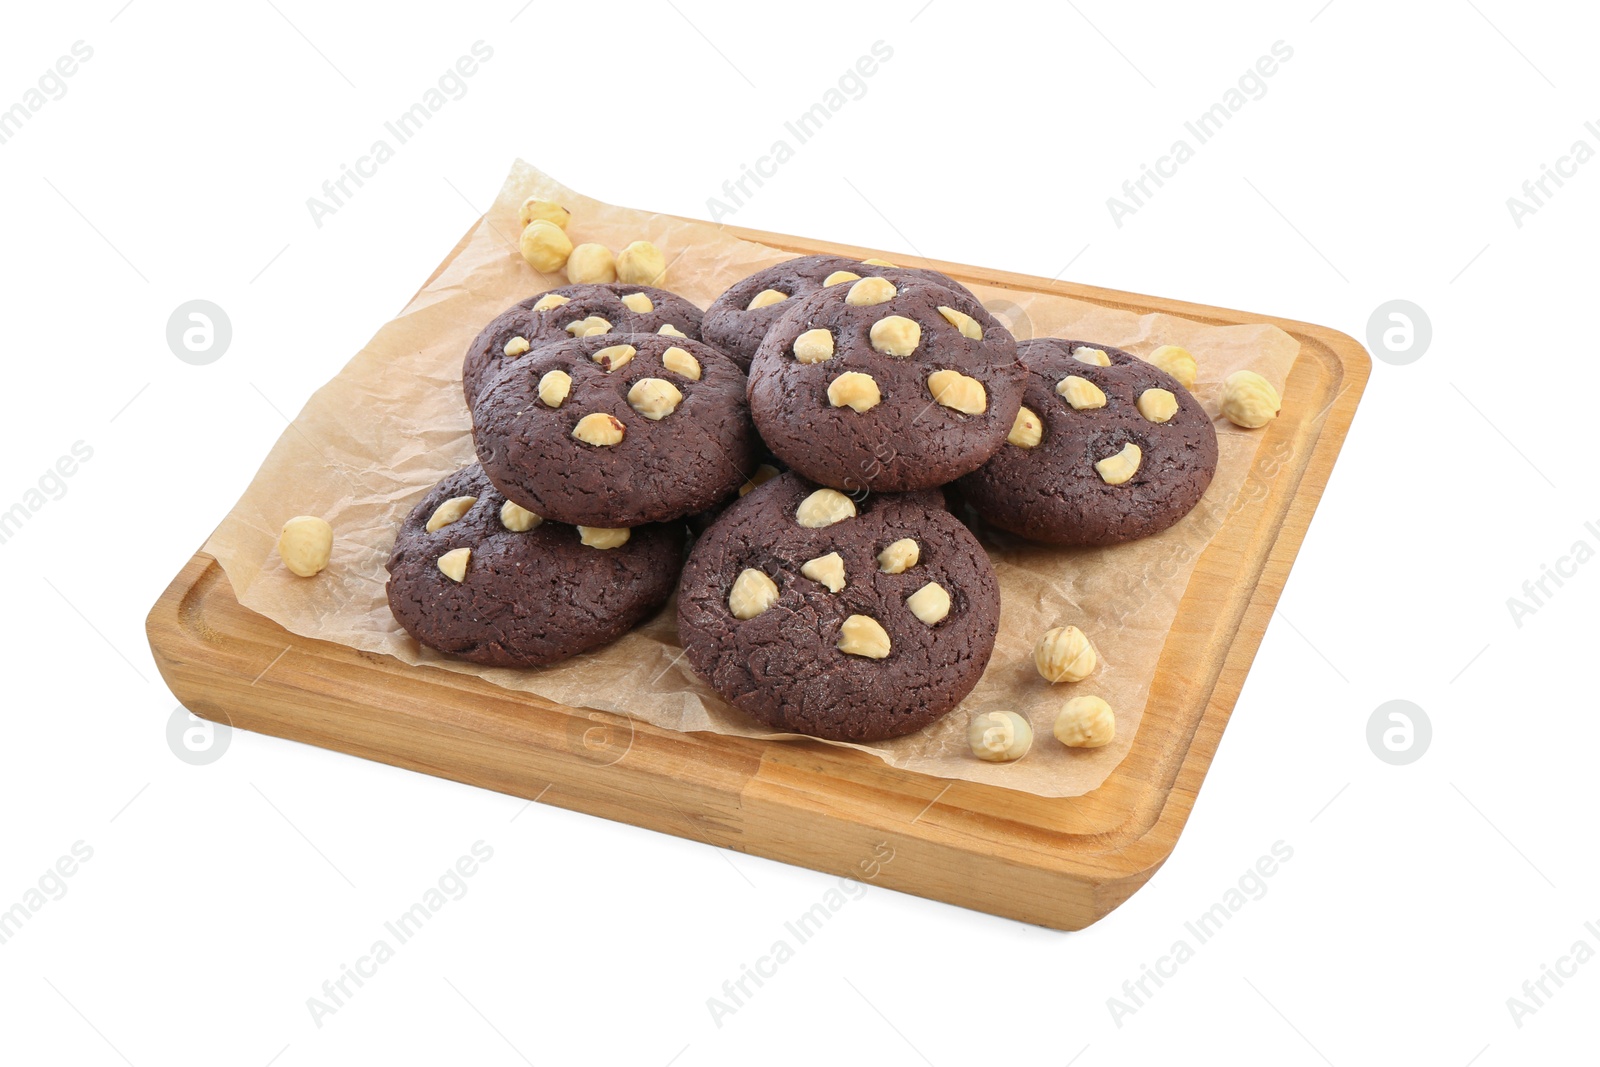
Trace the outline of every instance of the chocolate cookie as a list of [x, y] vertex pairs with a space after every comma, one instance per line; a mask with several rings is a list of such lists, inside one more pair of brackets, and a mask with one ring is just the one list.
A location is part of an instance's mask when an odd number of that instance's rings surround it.
[[619, 528], [675, 519], [709, 507], [733, 494], [755, 467], [755, 435], [747, 412], [744, 377], [732, 361], [705, 343], [662, 335], [608, 333], [547, 345], [510, 363], [486, 384], [473, 406], [474, 434], [479, 459], [493, 485], [515, 502], [554, 521]]
[[694, 340], [701, 336], [701, 311], [684, 298], [658, 288], [620, 283], [568, 285], [531, 297], [500, 314], [479, 333], [467, 350], [463, 365], [463, 388], [469, 408], [492, 374], [504, 363], [549, 343], [567, 340], [593, 328], [612, 333], [657, 333], [668, 327]]
[[916, 279], [870, 277], [826, 288], [799, 299], [767, 334], [750, 368], [749, 395], [752, 416], [763, 439], [786, 464], [812, 480], [842, 489], [899, 492], [942, 485], [984, 463], [1004, 442], [1020, 403], [1025, 370], [1016, 359], [1016, 344], [1005, 328], [971, 295]]
[[777, 730], [853, 742], [877, 741], [917, 731], [954, 708], [977, 683], [989, 659], [998, 629], [1000, 601], [996, 575], [976, 538], [948, 511], [937, 492], [870, 496], [859, 506], [836, 490], [820, 488], [785, 472], [731, 505], [693, 547], [679, 588], [678, 622], [687, 659], [697, 673], [738, 709]]
[[[926, 269], [889, 267], [885, 262], [872, 263], [834, 255], [810, 255], [786, 261], [757, 272], [736, 283], [715, 300], [706, 311], [702, 325], [702, 337], [728, 353], [741, 368], [747, 370], [765, 334], [792, 305], [792, 301], [823, 288], [837, 274], [837, 285], [867, 276], [885, 276], [893, 280], [922, 279], [966, 292], [963, 286], [942, 273]], [[780, 294], [782, 299], [762, 294]]]
[[667, 601], [681, 565], [684, 532], [680, 523], [623, 530], [596, 530], [549, 523], [511, 504], [493, 488], [477, 464], [451, 474], [432, 489], [402, 523], [388, 565], [387, 597], [396, 621], [422, 645], [488, 666], [525, 667], [549, 664], [618, 638]]
[[1090, 342], [1041, 337], [1020, 343], [1018, 353], [1029, 371], [1023, 405], [1007, 444], [980, 469], [960, 480], [958, 487], [979, 515], [995, 525], [1034, 540], [1075, 545], [1109, 545], [1149, 536], [1173, 525], [1197, 504], [1212, 479], [1218, 459], [1218, 445], [1213, 423], [1198, 401], [1170, 375], [1124, 351]]

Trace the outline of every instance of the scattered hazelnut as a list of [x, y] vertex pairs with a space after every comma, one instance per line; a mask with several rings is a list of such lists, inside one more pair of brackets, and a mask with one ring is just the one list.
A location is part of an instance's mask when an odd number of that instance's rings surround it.
[[895, 357], [909, 356], [920, 343], [921, 325], [914, 320], [903, 316], [891, 315], [878, 320], [871, 327], [869, 336], [873, 348], [880, 353]]
[[848, 281], [857, 281], [862, 277], [858, 274], [844, 270], [839, 270], [832, 273], [825, 278], [823, 283], [824, 287], [828, 287]]
[[891, 648], [890, 638], [882, 626], [869, 616], [854, 614], [845, 619], [841, 626], [841, 633], [836, 647], [844, 653], [874, 659], [883, 659], [889, 655]]
[[683, 394], [671, 383], [659, 378], [645, 377], [634, 382], [627, 395], [628, 403], [644, 417], [653, 421], [658, 421], [673, 412], [683, 400]]
[[559, 408], [570, 394], [571, 386], [571, 377], [567, 372], [560, 370], [551, 370], [543, 375], [538, 383], [537, 392], [540, 401], [550, 408]]
[[974, 340], [982, 340], [984, 335], [981, 326], [975, 319], [961, 311], [940, 305], [937, 309], [941, 315], [965, 337]]
[[579, 420], [572, 433], [575, 438], [586, 443], [597, 446], [611, 446], [620, 443], [623, 439], [625, 431], [622, 422], [609, 414], [597, 412], [585, 416]]
[[1074, 375], [1063, 378], [1057, 385], [1056, 392], [1067, 400], [1070, 406], [1075, 410], [1097, 409], [1105, 406], [1107, 402], [1106, 394], [1093, 382], [1083, 377]]
[[631, 362], [637, 351], [632, 345], [624, 344], [618, 344], [605, 347], [597, 350], [591, 354], [591, 360], [602, 367], [608, 373], [620, 369]]
[[932, 373], [928, 379], [928, 386], [933, 397], [941, 405], [966, 414], [972, 415], [985, 413], [987, 404], [986, 392], [982, 384], [975, 379], [952, 370], [940, 370]]
[[769, 464], [763, 463], [758, 465], [756, 469], [741, 486], [738, 492], [741, 498], [754, 489], [775, 477], [780, 473], [777, 468]]
[[536, 220], [524, 229], [519, 242], [520, 251], [524, 258], [534, 269], [543, 273], [551, 273], [561, 268], [572, 251], [572, 243], [563, 230], [548, 221]]
[[697, 381], [701, 379], [702, 369], [697, 359], [684, 348], [673, 346], [666, 349], [662, 355], [662, 363], [664, 368], [687, 379]]
[[322, 571], [330, 561], [333, 537], [331, 526], [319, 517], [302, 515], [291, 518], [283, 525], [278, 542], [278, 552], [286, 567], [298, 577], [311, 577]]
[[1185, 349], [1176, 345], [1162, 345], [1148, 355], [1146, 361], [1167, 373], [1187, 389], [1193, 390], [1197, 380], [1197, 365], [1193, 356]]
[[1104, 367], [1110, 366], [1112, 361], [1107, 353], [1101, 349], [1084, 346], [1079, 346], [1073, 350], [1072, 357], [1076, 360], [1086, 364]]
[[463, 582], [471, 554], [471, 549], [467, 547], [460, 547], [442, 554], [437, 561], [438, 570], [457, 583]]
[[584, 243], [573, 248], [566, 261], [566, 277], [571, 284], [603, 284], [615, 282], [616, 277], [615, 260], [613, 254], [606, 246], [596, 243]]
[[920, 557], [920, 549], [917, 542], [910, 538], [903, 538], [890, 544], [876, 556], [880, 571], [889, 574], [899, 574], [916, 565]]
[[877, 405], [881, 399], [880, 390], [873, 378], [868, 374], [853, 371], [841, 374], [831, 381], [826, 392], [831, 405], [835, 407], [848, 406], [858, 413], [867, 411]]
[[576, 320], [565, 327], [565, 332], [574, 337], [586, 336], [591, 330], [597, 330], [602, 333], [609, 331], [611, 323], [598, 315], [592, 315], [582, 319]]
[[507, 499], [500, 509], [500, 520], [502, 525], [511, 532], [526, 532], [542, 523], [542, 518], [531, 511]]
[[779, 599], [779, 591], [775, 583], [767, 574], [752, 568], [745, 568], [736, 578], [728, 598], [729, 611], [738, 619], [747, 620], [758, 616], [770, 608]]
[[580, 525], [576, 527], [583, 545], [601, 550], [608, 550], [620, 547], [628, 542], [632, 531], [627, 528], [603, 528]]
[[660, 287], [664, 281], [667, 267], [663, 253], [652, 243], [645, 241], [635, 241], [626, 246], [616, 257], [617, 280], [627, 284], [640, 284]]
[[564, 295], [556, 293], [547, 293], [538, 300], [533, 306], [533, 310], [542, 311], [561, 306], [570, 302], [570, 298]]
[[544, 221], [564, 230], [570, 219], [570, 213], [562, 206], [545, 198], [530, 196], [523, 201], [519, 208], [519, 223], [524, 229], [534, 221]]
[[789, 295], [775, 289], [765, 289], [754, 296], [747, 305], [746, 310], [755, 310], [773, 305], [785, 301]]
[[1115, 716], [1107, 702], [1096, 696], [1075, 697], [1066, 702], [1056, 719], [1053, 728], [1054, 737], [1068, 748], [1098, 748], [1110, 743], [1115, 736]]
[[796, 359], [803, 364], [813, 364], [827, 360], [833, 356], [835, 348], [833, 335], [828, 329], [816, 328], [801, 333], [794, 342], [793, 349]]
[[665, 323], [657, 331], [658, 334], [682, 338], [687, 338], [686, 334], [670, 323]]
[[1131, 479], [1138, 472], [1142, 459], [1142, 451], [1138, 445], [1128, 441], [1119, 452], [1096, 462], [1094, 466], [1104, 482], [1110, 485], [1120, 485]]
[[1034, 648], [1034, 661], [1039, 674], [1047, 681], [1053, 683], [1081, 681], [1093, 672], [1097, 664], [1097, 652], [1085, 634], [1075, 625], [1051, 628], [1039, 637]]
[[1239, 370], [1228, 375], [1223, 384], [1220, 412], [1232, 422], [1244, 428], [1260, 428], [1272, 420], [1281, 408], [1281, 400], [1275, 388], [1258, 373], [1247, 370]]
[[503, 354], [507, 357], [513, 358], [524, 354], [530, 350], [530, 343], [526, 337], [514, 336], [503, 345]]
[[802, 575], [825, 586], [832, 594], [841, 591], [847, 585], [844, 564], [839, 552], [834, 552], [810, 560], [801, 567]]
[[654, 303], [647, 294], [641, 292], [623, 295], [620, 302], [633, 312], [640, 314], [647, 314], [654, 310]]
[[896, 264], [880, 258], [869, 258], [861, 261], [864, 265], [868, 265], [889, 268], [895, 268]]
[[947, 591], [936, 582], [929, 582], [908, 597], [906, 603], [911, 612], [921, 621], [930, 626], [936, 625], [948, 615], [951, 605], [951, 599]]
[[1042, 439], [1042, 423], [1038, 415], [1024, 405], [1019, 410], [1007, 439], [1008, 443], [1023, 448], [1032, 448], [1038, 445]]
[[810, 493], [797, 507], [796, 518], [800, 525], [807, 528], [821, 528], [857, 515], [855, 503], [846, 495], [830, 488], [823, 488]]
[[1178, 409], [1177, 399], [1173, 393], [1165, 389], [1153, 388], [1142, 392], [1136, 402], [1136, 406], [1141, 415], [1147, 420], [1154, 423], [1166, 423], [1175, 415]]
[[896, 287], [888, 280], [878, 277], [868, 277], [855, 282], [847, 292], [846, 303], [853, 306], [870, 306], [885, 302], [893, 298], [897, 292]]
[[1008, 762], [1021, 758], [1029, 751], [1033, 738], [1032, 725], [1018, 713], [1006, 711], [977, 713], [969, 722], [968, 740], [973, 753], [980, 759], [993, 762]]
[[448, 499], [437, 507], [425, 524], [425, 530], [430, 533], [452, 524], [462, 518], [476, 502], [476, 496], [461, 496]]

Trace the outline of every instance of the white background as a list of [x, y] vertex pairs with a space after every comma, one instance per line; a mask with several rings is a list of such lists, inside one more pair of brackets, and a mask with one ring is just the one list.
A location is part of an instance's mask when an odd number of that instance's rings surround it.
[[[8, 602], [0, 909], [17, 902], [79, 840], [94, 853], [0, 953], [0, 1058], [77, 1064], [742, 1063], [1142, 1063], [1212, 1052], [1238, 1062], [1503, 1064], [1590, 1060], [1600, 961], [1585, 966], [1519, 1027], [1505, 1003], [1600, 921], [1593, 837], [1595, 591], [1600, 565], [1585, 565], [1518, 627], [1505, 603], [1600, 521], [1593, 469], [1594, 256], [1600, 161], [1583, 167], [1519, 228], [1505, 202], [1599, 120], [1592, 8], [1499, 0], [1194, 4], [725, 3], [391, 3], [360, 13], [298, 0], [218, 4], [101, 0], [15, 9], [0, 42], [0, 107], [10, 106], [80, 39], [94, 54], [1, 150], [7, 376], [0, 510], [18, 501], [79, 440], [94, 454], [0, 551]], [[1369, 314], [1394, 297], [1416, 301], [1432, 320], [1433, 345], [1410, 366], [1375, 362], [1371, 384], [1183, 838], [1150, 885], [1090, 930], [1068, 936], [869, 887], [719, 1028], [705, 1004], [837, 881], [830, 877], [260, 736], [236, 733], [221, 760], [198, 768], [173, 757], [165, 734], [175, 703], [157, 675], [141, 629], [147, 608], [233, 501], [292, 413], [405, 301], [489, 201], [516, 155], [600, 200], [693, 216], [880, 39], [894, 54], [851, 102], [733, 217], [744, 225], [1311, 320], [1365, 338]], [[319, 229], [304, 204], [480, 38], [495, 52], [448, 107]], [[306, 1004], [479, 839], [494, 849], [468, 890], [319, 1028]], [[1294, 57], [1145, 207], [1115, 226], [1105, 203], [1281, 39]], [[1294, 855], [1227, 927], [1119, 1027], [1106, 1005], [1280, 839]], [[1396, 697], [1416, 701], [1433, 721], [1432, 747], [1409, 767], [1380, 763], [1364, 739], [1372, 709]], [[182, 364], [164, 342], [168, 314], [194, 297], [226, 308], [235, 337], [214, 365]]]

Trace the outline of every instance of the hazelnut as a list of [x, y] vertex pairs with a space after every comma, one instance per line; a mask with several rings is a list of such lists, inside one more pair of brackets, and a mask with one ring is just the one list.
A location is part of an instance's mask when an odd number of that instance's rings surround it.
[[904, 538], [891, 543], [876, 556], [880, 571], [887, 574], [899, 574], [916, 565], [920, 557], [920, 549], [917, 542], [910, 538]]
[[890, 638], [882, 626], [869, 616], [854, 614], [845, 619], [841, 626], [841, 633], [836, 647], [844, 653], [873, 659], [883, 659], [889, 655], [891, 648]]
[[697, 381], [701, 379], [702, 369], [697, 359], [684, 348], [673, 346], [666, 349], [662, 355], [662, 363], [664, 368], [687, 379]]
[[1197, 365], [1193, 356], [1185, 349], [1176, 345], [1162, 345], [1145, 357], [1147, 361], [1171, 376], [1187, 389], [1193, 390], [1197, 380]]
[[773, 305], [785, 301], [789, 295], [775, 289], [765, 289], [754, 296], [747, 305], [746, 310], [755, 310]]
[[1098, 748], [1110, 743], [1115, 736], [1115, 717], [1108, 703], [1097, 696], [1082, 696], [1067, 701], [1055, 720], [1052, 734], [1065, 746], [1075, 748]]
[[1173, 393], [1165, 389], [1153, 388], [1142, 392], [1136, 402], [1136, 406], [1141, 415], [1150, 422], [1159, 424], [1168, 422], [1178, 410], [1177, 399]]
[[277, 546], [279, 554], [287, 568], [298, 577], [311, 577], [322, 571], [330, 561], [333, 538], [331, 526], [319, 517], [302, 515], [291, 518], [283, 524]]
[[779, 589], [768, 575], [756, 569], [746, 568], [736, 578], [728, 598], [729, 611], [738, 619], [745, 620], [757, 617], [775, 604], [779, 597]]
[[669, 382], [659, 378], [645, 377], [634, 382], [627, 395], [628, 403], [644, 417], [653, 421], [658, 421], [676, 410], [683, 398], [682, 392]]
[[823, 286], [828, 287], [848, 281], [855, 281], [860, 280], [861, 275], [845, 270], [839, 270], [830, 274], [824, 279]]
[[796, 359], [803, 364], [814, 364], [831, 358], [834, 354], [835, 346], [833, 335], [828, 329], [816, 328], [801, 333], [794, 342], [793, 349]]
[[612, 324], [601, 316], [592, 315], [582, 319], [576, 320], [565, 327], [565, 332], [574, 337], [584, 337], [591, 331], [597, 331], [601, 333], [608, 332]]
[[1104, 350], [1085, 346], [1079, 346], [1073, 350], [1072, 357], [1076, 360], [1086, 364], [1104, 367], [1110, 366], [1112, 362], [1109, 356]]
[[1053, 683], [1081, 681], [1093, 672], [1097, 664], [1097, 654], [1093, 645], [1078, 627], [1069, 625], [1050, 629], [1040, 636], [1034, 647], [1034, 662], [1039, 674], [1047, 681]]
[[541, 524], [543, 520], [540, 516], [510, 500], [506, 500], [501, 507], [499, 516], [502, 525], [511, 532], [525, 532]]
[[616, 257], [617, 280], [627, 284], [651, 285], [659, 287], [663, 284], [667, 267], [664, 255], [654, 244], [646, 241], [635, 241], [626, 246]]
[[467, 547], [460, 547], [442, 554], [437, 561], [438, 569], [444, 574], [455, 582], [463, 582], [471, 554], [471, 549]]
[[821, 528], [857, 515], [855, 504], [848, 496], [834, 489], [824, 488], [813, 492], [800, 503], [796, 511], [796, 519], [801, 526], [808, 528]]
[[986, 410], [987, 403], [985, 387], [975, 379], [952, 370], [940, 370], [931, 374], [928, 379], [928, 387], [935, 400], [941, 405], [969, 415], [983, 414]]
[[514, 336], [507, 341], [503, 347], [503, 354], [507, 357], [514, 358], [528, 352], [531, 346], [527, 338], [519, 336]]
[[574, 247], [568, 257], [565, 268], [568, 281], [573, 284], [603, 284], [615, 282], [616, 276], [614, 255], [606, 246], [596, 243], [585, 243]]
[[1108, 485], [1120, 485], [1131, 479], [1138, 471], [1142, 461], [1142, 451], [1138, 445], [1128, 441], [1117, 454], [1098, 460], [1094, 465], [1102, 480]]
[[974, 340], [982, 340], [984, 335], [980, 324], [972, 317], [958, 310], [940, 305], [937, 309], [941, 315], [965, 337]]
[[575, 438], [586, 443], [597, 446], [610, 446], [618, 444], [623, 440], [625, 432], [623, 423], [610, 414], [596, 412], [585, 416], [579, 420], [572, 433]]
[[893, 298], [897, 292], [896, 287], [886, 279], [874, 277], [860, 279], [852, 285], [846, 296], [846, 303], [853, 306], [870, 306], [885, 302]]
[[1230, 373], [1224, 381], [1220, 410], [1223, 415], [1238, 426], [1255, 429], [1264, 426], [1274, 418], [1281, 408], [1281, 400], [1275, 388], [1258, 373], [1246, 369]]
[[632, 531], [627, 528], [603, 528], [580, 525], [576, 527], [583, 545], [601, 550], [608, 550], [620, 547], [628, 542]]
[[521, 203], [518, 215], [519, 223], [524, 229], [534, 221], [544, 221], [564, 230], [570, 219], [570, 214], [565, 208], [551, 200], [531, 195]]
[[968, 742], [973, 752], [979, 759], [994, 762], [1008, 762], [1021, 758], [1029, 751], [1033, 738], [1032, 725], [1018, 713], [1006, 711], [977, 713], [969, 722]]
[[686, 334], [670, 323], [665, 323], [657, 331], [658, 334], [682, 338], [687, 338]]
[[570, 302], [570, 298], [564, 295], [556, 293], [547, 293], [533, 304], [533, 310], [542, 311], [561, 306]]
[[741, 497], [780, 474], [778, 469], [770, 464], [763, 463], [758, 465], [756, 469], [741, 486], [738, 492]]
[[571, 377], [567, 372], [560, 370], [553, 370], [545, 373], [540, 379], [537, 388], [537, 393], [540, 401], [550, 408], [559, 408], [570, 394], [571, 386]]
[[846, 585], [845, 567], [842, 558], [837, 551], [810, 560], [801, 567], [802, 575], [825, 586], [832, 594], [841, 591]]
[[1056, 387], [1056, 392], [1067, 400], [1068, 404], [1075, 410], [1099, 409], [1105, 406], [1107, 402], [1106, 394], [1093, 382], [1080, 376], [1073, 375], [1062, 379]]
[[928, 582], [906, 599], [907, 606], [918, 619], [929, 626], [936, 625], [948, 615], [951, 605], [951, 599], [947, 591], [936, 582]]
[[601, 348], [592, 353], [590, 357], [592, 361], [599, 365], [608, 373], [620, 369], [628, 364], [636, 354], [637, 350], [632, 345], [624, 344], [619, 344]]
[[640, 314], [646, 314], [654, 311], [654, 304], [647, 294], [641, 292], [623, 295], [620, 302], [633, 312]]
[[572, 243], [563, 230], [548, 221], [536, 220], [525, 228], [519, 242], [520, 251], [524, 258], [534, 269], [543, 273], [551, 273], [561, 268], [572, 251]]
[[896, 264], [880, 258], [868, 258], [861, 261], [864, 265], [876, 266], [886, 268], [895, 268]]
[[867, 411], [877, 405], [881, 399], [880, 390], [873, 378], [868, 374], [853, 371], [841, 374], [832, 380], [827, 389], [827, 395], [831, 405], [835, 407], [848, 406], [858, 413]]
[[452, 524], [462, 518], [476, 502], [476, 496], [461, 496], [448, 499], [437, 507], [425, 524], [425, 530], [430, 533]]
[[871, 327], [869, 336], [873, 348], [880, 353], [895, 357], [909, 356], [920, 343], [921, 325], [914, 320], [903, 316], [893, 315], [878, 320]]
[[1008, 443], [1023, 448], [1032, 448], [1038, 445], [1042, 439], [1042, 423], [1038, 415], [1024, 405], [1019, 410], [1007, 439]]

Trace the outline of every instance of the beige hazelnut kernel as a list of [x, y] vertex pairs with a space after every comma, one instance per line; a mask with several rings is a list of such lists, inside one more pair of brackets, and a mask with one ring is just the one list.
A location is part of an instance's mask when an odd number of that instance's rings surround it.
[[626, 344], [619, 344], [605, 347], [597, 350], [590, 355], [591, 360], [602, 367], [608, 373], [618, 370], [630, 363], [638, 351], [634, 346]]
[[564, 230], [570, 219], [570, 212], [562, 206], [550, 200], [535, 196], [530, 196], [523, 201], [519, 208], [519, 223], [524, 229], [534, 221], [544, 221]]
[[835, 352], [835, 342], [830, 330], [822, 328], [815, 328], [801, 333], [796, 339], [793, 345], [793, 351], [797, 360], [804, 364], [814, 364], [830, 359]]
[[975, 379], [953, 370], [938, 370], [928, 377], [928, 387], [935, 400], [941, 405], [969, 415], [981, 414], [986, 411], [987, 403], [986, 392], [983, 385]]
[[1023, 448], [1034, 448], [1042, 441], [1042, 422], [1037, 414], [1024, 405], [1019, 410], [1007, 438], [1008, 443]]
[[1057, 385], [1056, 392], [1063, 397], [1074, 410], [1098, 409], [1104, 407], [1108, 401], [1105, 394], [1094, 382], [1082, 377], [1073, 375], [1063, 378]]
[[1086, 364], [1104, 367], [1110, 366], [1112, 362], [1109, 356], [1104, 350], [1085, 346], [1079, 346], [1073, 350], [1072, 355], [1073, 359]]
[[807, 528], [822, 528], [857, 515], [855, 503], [846, 495], [834, 489], [824, 487], [809, 494], [797, 507], [796, 518], [800, 525]]
[[597, 446], [610, 446], [618, 444], [623, 440], [625, 432], [623, 423], [610, 414], [597, 412], [585, 416], [579, 420], [572, 433], [575, 438], [586, 443]]
[[654, 310], [654, 303], [647, 294], [639, 292], [625, 295], [621, 297], [621, 303], [633, 312], [640, 314], [647, 314]]
[[1142, 451], [1138, 445], [1128, 441], [1118, 453], [1100, 460], [1093, 465], [1105, 483], [1111, 485], [1120, 485], [1130, 480], [1138, 471], [1142, 461]]
[[287, 568], [294, 574], [301, 577], [311, 577], [321, 572], [330, 561], [333, 538], [331, 526], [319, 517], [302, 515], [290, 518], [283, 524], [277, 546], [279, 554]]
[[564, 295], [556, 293], [547, 293], [538, 300], [533, 306], [533, 310], [542, 311], [561, 306], [570, 302], [570, 298]]
[[542, 375], [536, 389], [540, 401], [550, 408], [559, 408], [570, 394], [571, 388], [571, 377], [567, 372], [560, 370], [552, 370]]
[[519, 242], [519, 246], [522, 256], [534, 269], [543, 273], [551, 273], [561, 268], [566, 262], [572, 250], [572, 243], [563, 230], [548, 221], [536, 220], [524, 229]]
[[702, 369], [698, 360], [686, 350], [676, 345], [666, 349], [662, 355], [662, 363], [664, 368], [687, 379], [697, 381], [701, 379]]
[[839, 552], [834, 552], [808, 561], [801, 568], [802, 575], [825, 586], [832, 594], [843, 590], [847, 584], [844, 564]]
[[627, 397], [629, 404], [644, 417], [653, 421], [659, 421], [676, 410], [683, 398], [682, 392], [669, 382], [659, 378], [648, 377], [637, 380], [630, 388]]
[[839, 270], [830, 274], [824, 279], [823, 286], [828, 287], [848, 281], [855, 281], [860, 280], [861, 275], [847, 270]]
[[541, 524], [543, 519], [533, 512], [507, 499], [501, 507], [499, 516], [502, 525], [511, 532], [525, 532]]
[[885, 302], [893, 298], [897, 292], [896, 287], [886, 279], [875, 277], [868, 277], [855, 282], [847, 292], [846, 303], [853, 306], [870, 306]]
[[746, 310], [756, 310], [782, 302], [788, 299], [788, 294], [772, 289], [765, 289], [754, 296], [747, 305]]
[[778, 469], [770, 464], [763, 463], [757, 466], [756, 470], [751, 474], [741, 486], [738, 492], [740, 497], [747, 495], [752, 490], [769, 481], [780, 473]]
[[921, 338], [921, 325], [914, 320], [904, 316], [892, 315], [880, 319], [873, 324], [869, 333], [870, 341], [874, 349], [883, 354], [895, 357], [909, 356], [917, 348]]
[[775, 583], [767, 574], [752, 568], [745, 568], [736, 578], [728, 597], [729, 610], [738, 619], [747, 620], [758, 616], [770, 608], [779, 599], [779, 591]]
[[452, 524], [462, 518], [476, 502], [476, 496], [459, 496], [444, 501], [435, 509], [425, 525], [425, 530], [431, 533]]
[[687, 338], [686, 334], [670, 323], [665, 323], [657, 331], [658, 334], [682, 338]]
[[1162, 345], [1145, 357], [1147, 361], [1171, 376], [1187, 389], [1193, 390], [1197, 380], [1197, 365], [1193, 356], [1185, 349], [1176, 345]]
[[645, 241], [634, 241], [627, 246], [616, 256], [616, 267], [618, 280], [626, 284], [649, 285], [659, 287], [663, 284], [667, 267], [663, 253], [652, 243]]
[[1053, 734], [1064, 746], [1075, 748], [1098, 748], [1110, 743], [1115, 737], [1115, 716], [1108, 703], [1098, 696], [1081, 696], [1067, 701], [1054, 722]]
[[832, 380], [827, 389], [827, 395], [831, 405], [835, 407], [847, 406], [858, 413], [868, 411], [881, 401], [881, 393], [874, 379], [868, 374], [853, 371], [841, 374]]
[[576, 527], [583, 545], [600, 550], [608, 550], [620, 547], [628, 542], [631, 536], [631, 530], [627, 528], [605, 528], [580, 525]]
[[1251, 429], [1263, 427], [1276, 416], [1281, 408], [1281, 400], [1276, 390], [1264, 377], [1253, 371], [1239, 370], [1228, 375], [1224, 382], [1220, 409], [1222, 414], [1236, 425]]
[[1085, 634], [1076, 626], [1069, 625], [1049, 629], [1037, 639], [1034, 648], [1034, 660], [1037, 671], [1045, 680], [1052, 683], [1081, 681], [1094, 671], [1098, 660], [1096, 650]]
[[879, 258], [868, 258], [861, 261], [864, 265], [868, 265], [894, 269], [897, 265], [889, 261]]
[[614, 282], [616, 277], [614, 256], [606, 246], [596, 243], [584, 243], [576, 246], [568, 256], [565, 268], [568, 281], [573, 284], [606, 284]]
[[841, 626], [841, 633], [836, 647], [844, 653], [873, 659], [882, 659], [888, 656], [891, 650], [890, 638], [882, 626], [869, 616], [854, 614], [845, 619]]
[[1021, 758], [1029, 751], [1033, 738], [1031, 724], [1018, 713], [1006, 711], [977, 713], [969, 722], [968, 741], [974, 755], [983, 760], [994, 762], [1008, 762]]
[[471, 549], [467, 547], [460, 547], [442, 554], [437, 561], [438, 569], [449, 578], [458, 583], [464, 580], [471, 553]]
[[940, 314], [965, 337], [974, 340], [982, 340], [984, 335], [981, 325], [972, 317], [956, 309], [940, 305], [937, 309]]
[[1166, 423], [1176, 414], [1178, 407], [1176, 396], [1170, 391], [1158, 387], [1142, 391], [1136, 402], [1136, 406], [1141, 415], [1147, 420], [1154, 423]]
[[948, 592], [936, 582], [928, 582], [906, 599], [907, 606], [918, 619], [927, 625], [932, 626], [943, 620], [949, 613], [951, 606], [951, 599]]
[[595, 330], [602, 333], [609, 331], [612, 324], [601, 316], [592, 315], [582, 319], [576, 320], [565, 327], [565, 332], [574, 337], [586, 336], [590, 331]]
[[514, 358], [528, 352], [531, 346], [527, 338], [519, 336], [514, 336], [507, 341], [503, 347], [503, 354], [507, 357]]
[[880, 571], [889, 574], [900, 574], [916, 565], [920, 557], [920, 549], [917, 542], [910, 538], [904, 538], [891, 543], [876, 556]]

